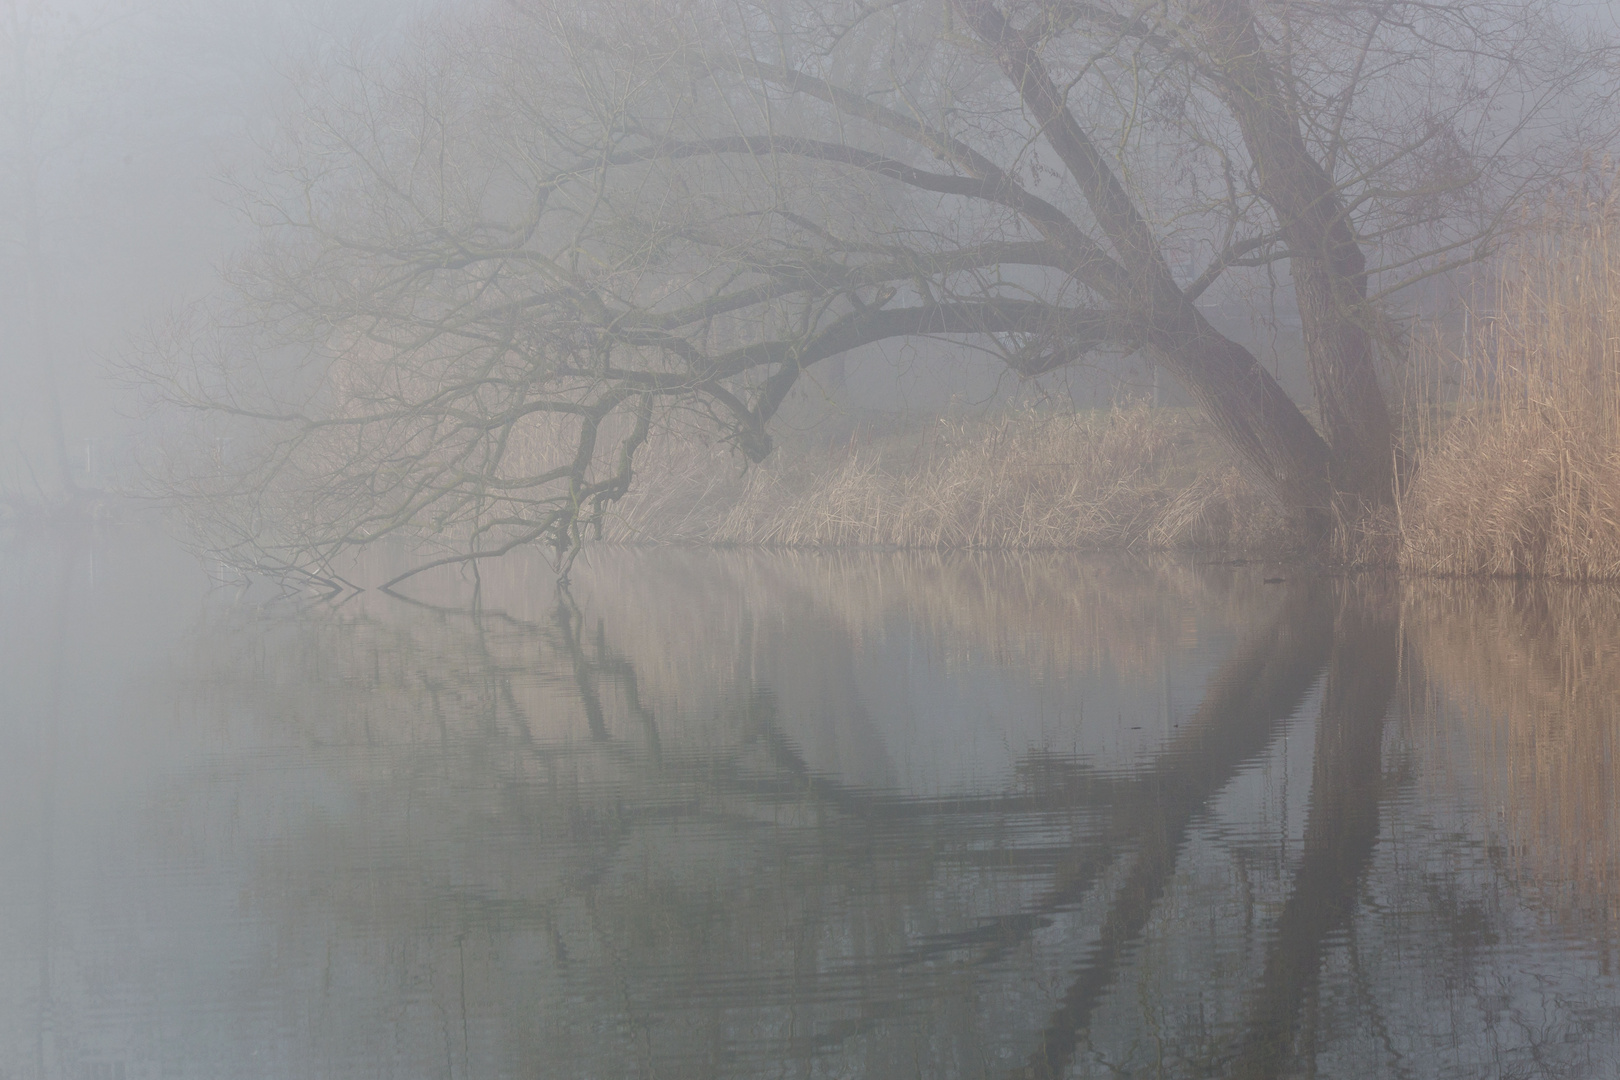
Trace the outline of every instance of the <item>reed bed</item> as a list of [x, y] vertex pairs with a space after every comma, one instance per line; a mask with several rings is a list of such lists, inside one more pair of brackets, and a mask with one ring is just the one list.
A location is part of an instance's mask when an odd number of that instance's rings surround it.
[[1092, 414], [1024, 410], [989, 418], [947, 420], [909, 445], [852, 446], [801, 483], [772, 470], [759, 470], [710, 535], [712, 542], [754, 546], [1001, 550], [1134, 549], [1139, 550], [1210, 549], [1256, 545], [1281, 532], [1282, 518], [1243, 481], [1200, 420], [1189, 412], [1131, 404]]
[[1401, 495], [1402, 567], [1426, 574], [1545, 577], [1579, 580], [1620, 580], [1620, 234], [1620, 206], [1612, 200], [1604, 205], [1553, 208], [1501, 263], [1492, 304], [1477, 312], [1455, 402], [1446, 423], [1424, 423], [1416, 438], [1414, 481]]

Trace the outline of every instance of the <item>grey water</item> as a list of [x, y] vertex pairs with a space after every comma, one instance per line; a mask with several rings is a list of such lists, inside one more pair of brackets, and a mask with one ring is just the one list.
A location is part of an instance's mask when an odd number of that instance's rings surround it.
[[543, 560], [525, 556], [334, 600], [235, 588], [158, 536], [128, 529], [15, 538], [0, 549], [0, 1078], [103, 1080], [169, 1077], [1608, 1077], [1620, 1068], [1620, 598], [1598, 589], [1326, 579], [1292, 568], [1121, 558], [595, 549], [560, 592]]

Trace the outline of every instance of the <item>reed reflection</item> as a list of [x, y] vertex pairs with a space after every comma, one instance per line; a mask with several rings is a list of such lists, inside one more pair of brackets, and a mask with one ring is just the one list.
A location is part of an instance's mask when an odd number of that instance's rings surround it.
[[1440, 583], [1413, 585], [1406, 590], [1404, 617], [1421, 665], [1421, 678], [1412, 680], [1411, 693], [1420, 696], [1428, 741], [1451, 749], [1450, 769], [1431, 769], [1430, 780], [1445, 787], [1464, 769], [1479, 780], [1478, 796], [1489, 813], [1492, 856], [1502, 870], [1535, 894], [1539, 906], [1565, 924], [1613, 938], [1612, 928], [1620, 917], [1620, 594], [1604, 587], [1570, 587], [1503, 581], [1483, 585]]

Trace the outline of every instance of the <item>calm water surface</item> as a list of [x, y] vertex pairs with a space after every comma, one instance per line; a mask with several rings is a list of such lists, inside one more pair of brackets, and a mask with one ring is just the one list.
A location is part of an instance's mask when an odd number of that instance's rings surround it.
[[414, 583], [408, 601], [368, 592], [341, 604], [239, 595], [161, 541], [130, 530], [0, 547], [0, 1079], [192, 1077], [1614, 1077], [1620, 1070], [1620, 599], [1614, 592], [1315, 580], [1273, 568], [1109, 559], [594, 551], [560, 596], [542, 562], [522, 559]]

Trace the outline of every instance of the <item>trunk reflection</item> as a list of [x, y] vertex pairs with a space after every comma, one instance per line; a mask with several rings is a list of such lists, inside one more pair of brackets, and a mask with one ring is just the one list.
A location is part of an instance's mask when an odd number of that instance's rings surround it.
[[240, 1056], [225, 1071], [238, 1076], [399, 1074], [997, 1076], [1471, 1075], [1536, 1067], [1599, 1076], [1620, 1033], [1611, 1015], [1614, 811], [1611, 611], [1589, 597], [1577, 604], [1296, 579], [1274, 587], [1246, 569], [1106, 561], [663, 553], [600, 555], [578, 567], [572, 596], [520, 563], [482, 568], [479, 583], [424, 579], [414, 601], [366, 595], [342, 607], [210, 606], [173, 669], [77, 644], [127, 616], [11, 578], [0, 583], [39, 618], [8, 627], [6, 699], [30, 726], [6, 718], [0, 892], [51, 932], [5, 942], [4, 1011], [27, 1020], [0, 1030], [0, 1071], [23, 1078], [126, 1063], [129, 1076], [194, 1071], [253, 1045], [277, 1045], [278, 1063]]

